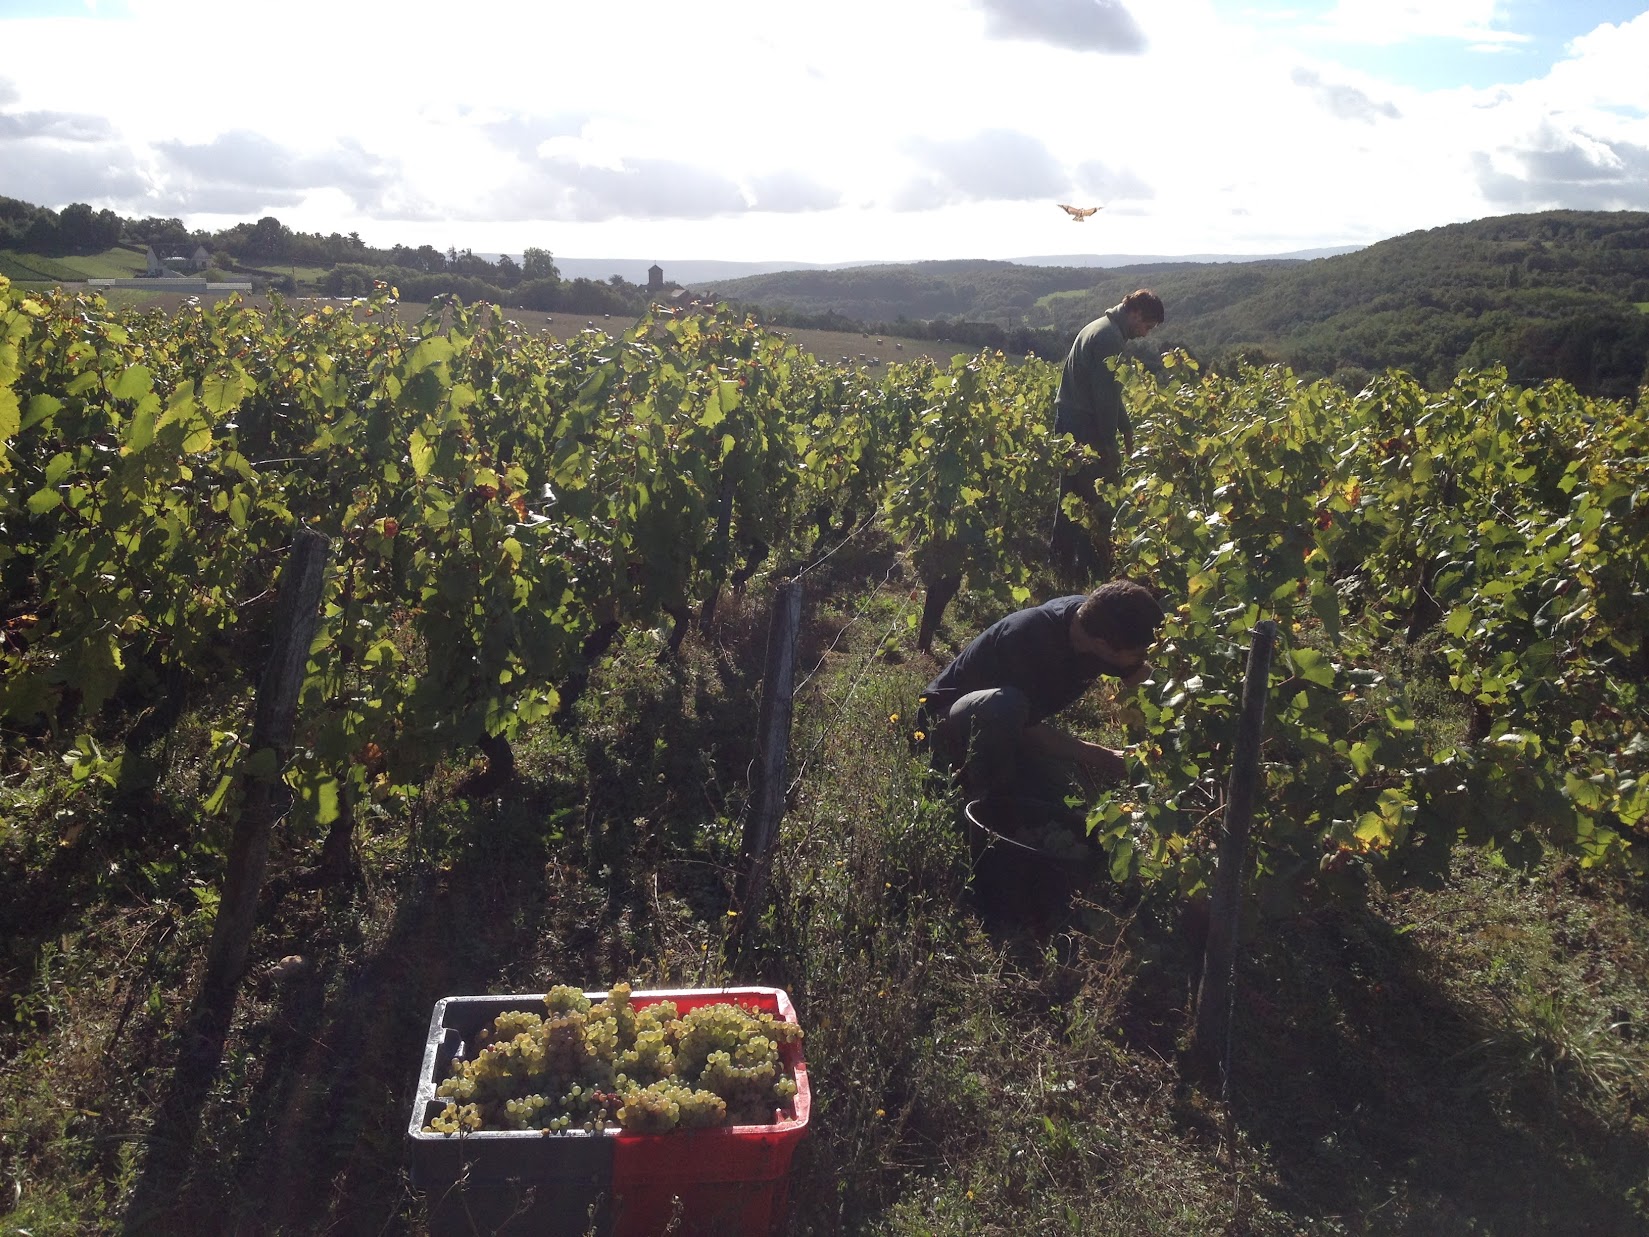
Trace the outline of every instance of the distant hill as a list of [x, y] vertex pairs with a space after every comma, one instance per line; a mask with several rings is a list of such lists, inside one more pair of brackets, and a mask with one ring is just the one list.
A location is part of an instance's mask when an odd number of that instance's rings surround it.
[[[657, 263], [666, 279], [691, 288], [779, 272], [846, 270], [898, 264], [885, 262], [816, 263], [778, 260], [762, 261], [726, 261], [694, 259], [642, 258], [573, 258], [557, 255], [554, 261], [564, 279], [585, 278], [604, 282], [615, 274], [629, 282], [646, 286], [649, 267]], [[1178, 256], [1096, 255], [1031, 256], [1007, 259], [1011, 264], [1027, 266], [1113, 267], [1176, 262], [1239, 263], [1280, 259], [1305, 259], [1355, 251], [1356, 246], [1266, 255], [1199, 254]], [[510, 254], [510, 258], [521, 262], [523, 254]], [[499, 254], [480, 254], [493, 261]]]
[[[696, 286], [709, 282], [735, 279], [783, 270], [818, 270], [841, 269], [854, 264], [814, 264], [798, 262], [772, 262], [660, 259], [646, 258], [570, 258], [556, 254], [554, 262], [562, 277], [567, 279], [584, 278], [604, 281], [616, 274], [626, 281], [644, 286], [648, 283], [648, 268], [656, 263], [661, 269], [666, 280], [685, 286]], [[510, 255], [519, 261], [521, 255]]]
[[1460, 368], [1503, 364], [1520, 383], [1561, 377], [1589, 394], [1629, 396], [1649, 374], [1649, 212], [1551, 212], [1497, 217], [1407, 234], [1351, 252], [1311, 259], [1270, 258], [1239, 262], [1155, 261], [1117, 267], [1024, 265], [997, 261], [948, 261], [764, 274], [705, 284], [705, 290], [757, 307], [773, 320], [851, 319], [896, 333], [941, 332], [952, 338], [990, 341], [989, 332], [963, 330], [959, 324], [982, 324], [1012, 347], [1061, 352], [1075, 330], [1137, 287], [1149, 286], [1165, 299], [1169, 319], [1151, 343], [1184, 347], [1203, 359], [1283, 360], [1304, 373], [1357, 379], [1366, 372], [1402, 367], [1432, 385], [1446, 384]]
[[1009, 260], [1017, 265], [1084, 267], [1118, 267], [1175, 263], [1240, 263], [1279, 260], [1304, 260], [1355, 252], [1363, 246], [1341, 246], [1309, 249], [1269, 254], [1245, 254], [1119, 255], [1072, 255], [1015, 257]]

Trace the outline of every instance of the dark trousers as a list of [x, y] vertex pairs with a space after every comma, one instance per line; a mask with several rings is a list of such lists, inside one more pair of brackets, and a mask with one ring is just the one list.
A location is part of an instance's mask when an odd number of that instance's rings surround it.
[[[1101, 482], [1114, 483], [1121, 479], [1116, 453], [1112, 451], [1061, 478], [1059, 496], [1049, 547], [1052, 562], [1061, 579], [1071, 583], [1086, 581], [1096, 585], [1110, 578], [1114, 564], [1112, 529], [1115, 511], [1110, 503], [1096, 494], [1096, 486]], [[1086, 506], [1086, 528], [1069, 518], [1065, 511], [1065, 498], [1075, 494]]]
[[1025, 739], [1030, 704], [1023, 692], [1013, 686], [972, 692], [957, 699], [939, 723], [934, 734], [934, 756], [957, 774], [966, 798], [1023, 797], [1058, 803], [1074, 789], [1070, 769], [1026, 748]]

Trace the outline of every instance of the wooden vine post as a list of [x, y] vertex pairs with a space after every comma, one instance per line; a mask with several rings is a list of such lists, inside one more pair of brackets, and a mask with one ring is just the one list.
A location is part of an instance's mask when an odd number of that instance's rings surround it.
[[134, 1186], [123, 1230], [124, 1237], [146, 1237], [150, 1232], [203, 1232], [214, 1203], [199, 1203], [188, 1191], [188, 1170], [203, 1111], [220, 1064], [256, 918], [277, 804], [275, 790], [292, 745], [298, 698], [319, 617], [319, 605], [330, 542], [320, 533], [304, 528], [298, 532], [279, 583], [274, 620], [274, 644], [257, 689], [245, 793], [232, 836], [204, 976], [183, 1032], [173, 1072], [161, 1097], [149, 1154]]
[[1240, 912], [1240, 897], [1254, 806], [1259, 783], [1259, 766], [1272, 652], [1276, 628], [1274, 621], [1264, 620], [1253, 629], [1244, 684], [1240, 716], [1217, 855], [1217, 869], [1211, 898], [1209, 926], [1197, 999], [1193, 1051], [1200, 1064], [1209, 1070], [1219, 1065], [1230, 1027], [1230, 1007]]
[[274, 645], [258, 686], [251, 740], [250, 776], [231, 842], [201, 993], [203, 1005], [225, 1007], [231, 1002], [245, 964], [254, 926], [276, 812], [274, 793], [292, 746], [298, 699], [318, 621], [324, 571], [331, 544], [323, 534], [304, 528], [296, 536], [278, 591], [274, 621]]
[[771, 614], [758, 727], [758, 757], [752, 805], [746, 819], [743, 837], [743, 863], [737, 904], [743, 913], [739, 926], [741, 935], [748, 931], [749, 921], [760, 913], [770, 873], [772, 853], [785, 805], [788, 751], [794, 704], [794, 676], [802, 594], [800, 577], [782, 582], [777, 589]]

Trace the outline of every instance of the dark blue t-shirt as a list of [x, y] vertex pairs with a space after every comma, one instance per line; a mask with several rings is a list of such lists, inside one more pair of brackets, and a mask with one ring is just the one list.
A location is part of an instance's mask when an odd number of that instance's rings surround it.
[[1058, 712], [1080, 697], [1102, 673], [1123, 676], [1127, 671], [1096, 655], [1079, 652], [1072, 647], [1068, 633], [1074, 615], [1086, 597], [1079, 595], [1058, 598], [1014, 613], [998, 621], [969, 644], [929, 685], [924, 693], [928, 715], [941, 719], [958, 698], [974, 691], [1011, 686], [1022, 690], [1030, 702], [1028, 724], [1035, 725]]

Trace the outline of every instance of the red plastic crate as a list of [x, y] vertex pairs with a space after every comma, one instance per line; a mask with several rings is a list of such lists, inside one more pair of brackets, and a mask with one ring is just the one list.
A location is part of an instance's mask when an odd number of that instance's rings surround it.
[[[811, 1093], [801, 1043], [782, 1046], [781, 1058], [795, 1077], [797, 1088], [789, 1113], [773, 1125], [732, 1126], [709, 1130], [648, 1135], [618, 1132], [614, 1146], [612, 1205], [614, 1237], [650, 1237], [668, 1230], [686, 1237], [769, 1237], [782, 1226], [787, 1210], [790, 1165], [795, 1149], [805, 1134], [811, 1108]], [[734, 1003], [793, 1024], [798, 1021], [788, 995], [781, 989], [755, 987], [644, 992], [632, 996], [636, 1004], [673, 1000], [683, 1015], [695, 1007], [721, 1002]]]

